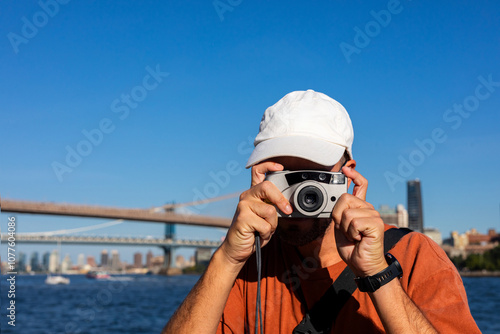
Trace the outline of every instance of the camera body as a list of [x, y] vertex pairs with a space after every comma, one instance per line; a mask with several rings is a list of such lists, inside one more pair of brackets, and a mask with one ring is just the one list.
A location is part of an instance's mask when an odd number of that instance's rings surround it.
[[292, 204], [294, 210], [291, 215], [287, 215], [277, 209], [278, 217], [297, 218], [329, 218], [334, 207], [340, 196], [348, 191], [348, 184], [346, 176], [342, 173], [338, 172], [328, 172], [313, 170], [300, 170], [296, 171], [284, 171], [267, 173], [265, 180], [272, 182]]

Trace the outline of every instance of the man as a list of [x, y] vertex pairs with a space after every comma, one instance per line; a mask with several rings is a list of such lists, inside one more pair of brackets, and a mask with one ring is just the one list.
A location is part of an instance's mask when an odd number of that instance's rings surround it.
[[[214, 254], [206, 271], [164, 329], [164, 333], [255, 333], [257, 282], [255, 251], [255, 232], [262, 241], [262, 270], [261, 291], [263, 326], [265, 333], [291, 333], [304, 316], [321, 298], [347, 265], [357, 278], [367, 279], [380, 273], [385, 274], [389, 265], [384, 255], [384, 231], [391, 228], [384, 224], [379, 214], [370, 203], [366, 202], [367, 180], [355, 170], [356, 162], [352, 158], [353, 131], [350, 118], [344, 108], [336, 101], [323, 94], [310, 90], [292, 92], [265, 111], [247, 167], [252, 167], [251, 188], [241, 195], [232, 224], [222, 245]], [[331, 333], [480, 333], [468, 309], [465, 291], [460, 277], [444, 252], [424, 235], [413, 232], [405, 236], [389, 251], [402, 267], [402, 278], [392, 277], [382, 286], [374, 291], [363, 292], [357, 289], [342, 307], [336, 318], [331, 317]], [[284, 170], [305, 170], [342, 171], [353, 186], [352, 194], [345, 193], [338, 199], [330, 218], [313, 219], [301, 218], [278, 218], [277, 208], [286, 216], [296, 210], [273, 183], [265, 180], [266, 173]]]

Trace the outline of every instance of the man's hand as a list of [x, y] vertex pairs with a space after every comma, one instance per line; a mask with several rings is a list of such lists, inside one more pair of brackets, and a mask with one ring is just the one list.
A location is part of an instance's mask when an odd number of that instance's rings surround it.
[[291, 213], [292, 209], [288, 201], [271, 182], [264, 182], [265, 174], [270, 171], [278, 171], [283, 169], [282, 165], [267, 162], [252, 167], [252, 188], [242, 194], [231, 226], [225, 240], [213, 256], [205, 272], [165, 327], [162, 333], [216, 333], [228, 297], [238, 274], [245, 262], [255, 250], [255, 232], [259, 233], [264, 245], [269, 241], [277, 226], [277, 212], [273, 204], [277, 205], [282, 212]]
[[374, 275], [384, 269], [388, 266], [385, 260], [383, 247], [384, 229], [384, 225], [379, 213], [374, 208], [371, 204], [365, 201], [367, 192], [368, 182], [362, 175], [353, 169], [345, 166], [341, 171], [354, 182], [353, 194], [343, 194], [339, 199], [333, 210], [332, 215], [335, 226], [335, 235], [338, 251], [343, 260], [346, 262], [356, 275], [362, 277]]
[[284, 169], [282, 165], [270, 162], [265, 162], [252, 167], [252, 187], [240, 195], [240, 199], [230, 228], [224, 241], [220, 248], [227, 257], [227, 259], [236, 265], [243, 265], [255, 250], [255, 233], [258, 232], [262, 240], [262, 246], [266, 245], [274, 233], [278, 224], [275, 205], [284, 213], [290, 214], [292, 210], [289, 202], [276, 187], [275, 185], [268, 181], [264, 181], [266, 173], [270, 171], [279, 171]]

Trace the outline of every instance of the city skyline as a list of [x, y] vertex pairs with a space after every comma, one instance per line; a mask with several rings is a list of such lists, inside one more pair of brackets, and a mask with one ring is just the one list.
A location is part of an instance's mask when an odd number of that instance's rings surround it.
[[[115, 249], [111, 250], [112, 257], [109, 260], [101, 256], [100, 261], [96, 261], [96, 256], [88, 253], [78, 253], [76, 262], [75, 263], [68, 252], [62, 256], [63, 253], [59, 253], [59, 249], [55, 249], [41, 253], [35, 250], [29, 254], [23, 251], [19, 252], [16, 264], [16, 268], [19, 273], [32, 271], [37, 272], [65, 273], [76, 270], [74, 268], [82, 269], [88, 264], [94, 269], [100, 268], [109, 270], [118, 271], [125, 267], [132, 266], [136, 268], [146, 268], [151, 267], [151, 259], [161, 257], [164, 255], [154, 255], [152, 251], [142, 252], [135, 251], [133, 261], [130, 262], [120, 258], [120, 253]], [[108, 253], [108, 249], [102, 249], [101, 255]], [[184, 259], [184, 255], [177, 255], [176, 258]], [[7, 261], [2, 261], [2, 265], [6, 265]]]
[[[102, 264], [102, 252], [114, 249], [119, 249], [120, 254], [126, 254], [123, 261], [130, 264], [134, 264], [134, 254], [141, 251], [138, 249], [145, 248], [149, 250], [140, 253], [152, 252], [156, 256], [163, 256], [163, 250], [158, 247], [149, 248], [151, 247], [146, 245], [136, 247], [124, 246], [117, 246], [102, 248], [102, 246], [83, 246], [91, 251], [84, 253], [92, 256], [96, 259], [96, 263]], [[395, 205], [381, 204], [377, 209], [386, 223], [396, 225], [394, 222], [404, 222], [400, 227], [408, 227], [408, 215], [407, 208], [400, 203]], [[57, 250], [57, 245], [25, 244], [19, 244], [17, 247], [20, 252], [26, 254], [36, 252], [42, 254], [50, 253]], [[63, 250], [60, 254], [70, 255], [72, 263], [78, 263], [78, 257], [80, 254], [77, 250], [81, 249], [82, 245], [68, 244], [62, 243]], [[188, 258], [195, 255], [195, 248], [181, 248], [174, 251], [173, 258], [179, 255]], [[453, 232], [464, 233], [477, 228], [475, 226], [471, 226], [465, 230], [452, 230], [449, 235], [444, 234], [440, 231], [443, 239], [451, 238]], [[495, 225], [485, 230], [479, 230], [479, 232], [486, 232], [492, 228], [496, 230]], [[427, 226], [424, 228], [436, 228], [433, 226]], [[71, 249], [67, 253], [63, 249]], [[209, 228], [200, 228], [203, 229], [211, 229]], [[43, 253], [40, 249], [44, 250]], [[6, 247], [5, 243], [3, 246]]]
[[[54, 273], [72, 274], [81, 273], [81, 269], [91, 270], [95, 269], [110, 270], [115, 273], [125, 269], [152, 268], [152, 260], [157, 259], [157, 266], [163, 264], [163, 254], [154, 255], [150, 248], [147, 252], [134, 251], [132, 261], [121, 260], [119, 251], [111, 247], [101, 249], [98, 256], [87, 253], [78, 253], [76, 262], [74, 262], [69, 253], [60, 253], [60, 248], [44, 252], [34, 251], [30, 254], [23, 251], [18, 252], [16, 267], [19, 274], [26, 272], [45, 273], [49, 272]], [[424, 228], [424, 232], [448, 252], [454, 256], [464, 253], [464, 247], [471, 243], [472, 251], [482, 251], [493, 248], [494, 244], [483, 245], [484, 241], [495, 237], [498, 243], [499, 234], [495, 229], [488, 229], [487, 233], [482, 233], [473, 227], [464, 232], [453, 231], [448, 238], [443, 238], [440, 232], [433, 228]], [[399, 204], [393, 208], [387, 205], [381, 205], [378, 210], [386, 223], [402, 227], [408, 227], [408, 214], [403, 205]], [[194, 261], [207, 264], [211, 251], [207, 249], [194, 249], [192, 254], [187, 257], [181, 254], [173, 254], [172, 259], [177, 269], [194, 265]], [[2, 261], [2, 270], [6, 271], [7, 261]], [[470, 240], [465, 240], [467, 235]], [[455, 248], [451, 248], [454, 244]]]

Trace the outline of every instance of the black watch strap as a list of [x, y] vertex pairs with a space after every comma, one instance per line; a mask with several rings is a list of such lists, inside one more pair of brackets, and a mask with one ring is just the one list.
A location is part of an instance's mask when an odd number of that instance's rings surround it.
[[397, 277], [401, 277], [403, 273], [400, 265], [396, 258], [392, 254], [388, 253], [385, 256], [386, 260], [389, 265], [387, 268], [378, 273], [374, 275], [361, 278], [360, 277], [354, 278], [359, 290], [363, 292], [374, 292], [384, 285], [388, 283]]

